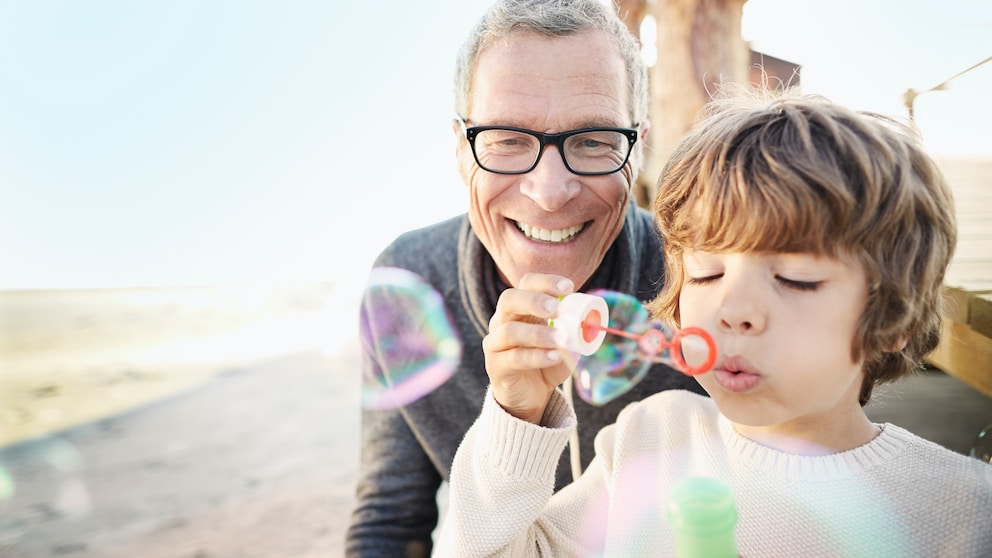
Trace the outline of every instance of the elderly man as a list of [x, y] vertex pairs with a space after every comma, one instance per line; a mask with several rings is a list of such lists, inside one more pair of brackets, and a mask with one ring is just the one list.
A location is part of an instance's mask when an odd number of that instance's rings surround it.
[[[597, 0], [498, 0], [478, 23], [460, 52], [455, 75], [456, 118], [453, 122], [460, 175], [469, 189], [469, 213], [398, 237], [379, 257], [375, 266], [403, 267], [421, 276], [441, 294], [464, 348], [460, 364], [452, 378], [427, 395], [398, 409], [363, 411], [361, 476], [347, 543], [348, 556], [428, 556], [432, 547], [432, 533], [438, 521], [437, 490], [447, 476], [456, 449], [481, 408], [488, 382], [482, 345], [514, 322], [538, 319], [499, 311], [502, 298], [533, 295], [516, 287], [531, 272], [560, 276], [563, 292], [608, 289], [625, 293], [644, 301], [654, 298], [665, 279], [658, 233], [650, 214], [638, 208], [631, 197], [648, 125], [647, 74], [636, 42], [611, 7]], [[639, 385], [602, 407], [575, 400], [580, 432], [561, 457], [557, 473], [557, 487], [567, 484], [593, 456], [593, 436], [627, 404], [663, 389], [686, 389], [701, 393], [698, 383], [666, 366], [654, 365]], [[559, 352], [544, 350], [536, 343], [516, 365], [540, 376], [542, 368], [570, 365]], [[373, 347], [365, 347], [366, 374], [376, 374], [384, 363]]]

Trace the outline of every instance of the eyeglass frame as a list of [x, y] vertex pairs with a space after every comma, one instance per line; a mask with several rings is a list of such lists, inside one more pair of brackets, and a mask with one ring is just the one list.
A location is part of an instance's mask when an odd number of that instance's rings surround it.
[[[550, 134], [522, 128], [507, 126], [477, 126], [467, 127], [468, 119], [459, 118], [463, 131], [472, 151], [473, 157], [479, 167], [488, 172], [506, 175], [517, 175], [529, 173], [539, 164], [547, 145], [555, 145], [566, 168], [574, 174], [582, 176], [604, 176], [620, 171], [629, 160], [639, 135], [639, 124], [634, 124], [632, 128], [606, 127], [590, 127]], [[539, 148], [537, 156], [531, 166], [525, 170], [517, 171], [499, 171], [490, 169], [481, 163], [476, 152], [475, 141], [479, 133], [489, 130], [502, 130], [522, 133], [537, 138], [539, 142]], [[623, 134], [629, 142], [628, 150], [624, 159], [616, 169], [607, 172], [599, 171], [576, 171], [568, 163], [564, 150], [564, 141], [570, 137], [584, 133], [597, 132], [615, 132]]]

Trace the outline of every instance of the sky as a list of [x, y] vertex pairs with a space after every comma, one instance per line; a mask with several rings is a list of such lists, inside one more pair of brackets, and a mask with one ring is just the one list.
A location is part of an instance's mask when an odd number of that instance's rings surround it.
[[[0, 289], [106, 288], [259, 283], [364, 282], [373, 257], [397, 234], [466, 211], [469, 195], [455, 172], [451, 76], [458, 47], [489, 2], [484, 0], [400, 2], [244, 1], [0, 0]], [[923, 91], [992, 55], [992, 4], [986, 0], [933, 1], [883, 0], [747, 0], [742, 34], [755, 50], [801, 64], [803, 89], [863, 109], [905, 117], [902, 95], [909, 87]], [[948, 90], [925, 93], [916, 100], [916, 119], [928, 149], [938, 156], [992, 158], [992, 114], [985, 99], [992, 98], [992, 62], [952, 81]]]

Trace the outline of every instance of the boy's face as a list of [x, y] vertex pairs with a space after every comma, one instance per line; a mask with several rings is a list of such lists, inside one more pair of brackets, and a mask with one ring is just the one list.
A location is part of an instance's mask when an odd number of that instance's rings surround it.
[[862, 381], [862, 363], [852, 360], [852, 343], [858, 322], [866, 306], [868, 291], [866, 276], [860, 264], [807, 254], [713, 253], [687, 250], [683, 257], [685, 276], [680, 296], [681, 326], [700, 326], [710, 331], [718, 347], [718, 361], [711, 371], [696, 378], [742, 435], [772, 447], [804, 454], [846, 450], [866, 442], [868, 423], [857, 399]]

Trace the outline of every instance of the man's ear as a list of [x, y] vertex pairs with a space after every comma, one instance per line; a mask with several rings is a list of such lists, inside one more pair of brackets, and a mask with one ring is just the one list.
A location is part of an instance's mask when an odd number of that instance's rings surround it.
[[459, 174], [465, 186], [469, 184], [470, 170], [474, 160], [469, 143], [463, 132], [463, 123], [457, 118], [452, 118], [452, 127], [455, 137], [455, 153], [457, 160]]
[[643, 171], [647, 161], [647, 144], [650, 128], [650, 121], [646, 119], [645, 121], [639, 124], [638, 143], [640, 145], [635, 146], [636, 151], [638, 154], [635, 160], [637, 170]]

